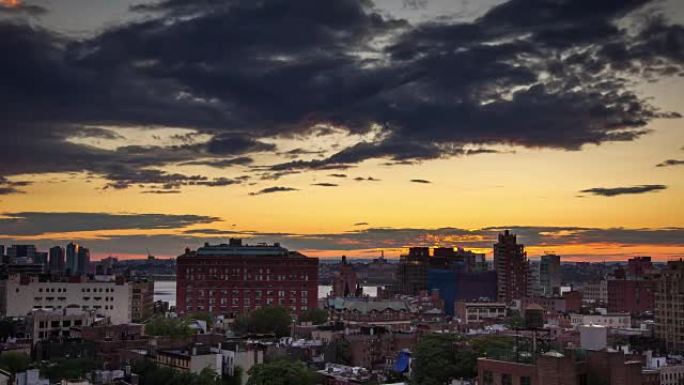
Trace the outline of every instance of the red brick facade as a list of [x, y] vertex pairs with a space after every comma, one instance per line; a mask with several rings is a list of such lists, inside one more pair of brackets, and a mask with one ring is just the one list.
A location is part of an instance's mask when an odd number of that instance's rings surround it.
[[[177, 258], [177, 311], [180, 315], [195, 312], [209, 312], [231, 316], [267, 306], [280, 306], [288, 308], [294, 313], [299, 313], [308, 309], [317, 307], [318, 293], [318, 259], [309, 257], [274, 246], [244, 246], [240, 245], [231, 249], [228, 245], [206, 246], [195, 252], [188, 251]], [[234, 251], [221, 252], [225, 249]], [[203, 249], [210, 250], [203, 253]]]

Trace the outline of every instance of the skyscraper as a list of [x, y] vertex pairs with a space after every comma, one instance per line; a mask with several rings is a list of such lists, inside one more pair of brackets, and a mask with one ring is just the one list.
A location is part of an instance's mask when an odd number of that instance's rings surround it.
[[78, 253], [76, 275], [83, 275], [89, 273], [90, 257], [89, 249], [84, 247], [79, 247]]
[[80, 246], [74, 243], [69, 243], [66, 248], [66, 273], [69, 275], [77, 275], [78, 267], [78, 253]]
[[7, 250], [7, 256], [10, 263], [33, 263], [35, 258], [36, 250], [36, 245], [11, 245]]
[[498, 242], [493, 245], [494, 253], [494, 264], [497, 275], [497, 288], [499, 301], [509, 303], [514, 300], [525, 298], [528, 294], [528, 271], [529, 267], [526, 253], [524, 250], [524, 245], [517, 243], [517, 237], [507, 230], [498, 235]]
[[60, 246], [55, 246], [49, 249], [49, 272], [52, 274], [63, 274], [65, 269], [65, 249]]
[[561, 258], [559, 255], [551, 254], [546, 254], [541, 257], [539, 274], [540, 286], [544, 296], [549, 296], [560, 295], [561, 277], [560, 264]]

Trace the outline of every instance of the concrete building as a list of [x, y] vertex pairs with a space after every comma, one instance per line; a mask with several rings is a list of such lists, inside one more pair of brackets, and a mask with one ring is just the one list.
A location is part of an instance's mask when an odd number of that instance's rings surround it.
[[681, 364], [677, 365], [669, 365], [663, 366], [657, 369], [659, 375], [660, 381], [660, 385], [679, 385], [684, 384], [684, 365]]
[[77, 266], [75, 271], [75, 275], [84, 275], [90, 273], [90, 253], [89, 249], [84, 247], [79, 247], [77, 255]]
[[608, 300], [608, 284], [606, 279], [595, 282], [586, 283], [581, 289], [583, 300], [585, 302], [595, 304], [607, 304]]
[[498, 242], [493, 246], [494, 252], [494, 265], [497, 275], [497, 280], [498, 302], [510, 303], [514, 300], [518, 300], [528, 296], [528, 264], [527, 255], [524, 249], [524, 245], [516, 243], [518, 238], [507, 230], [498, 235]]
[[570, 315], [570, 321], [573, 326], [584, 325], [597, 325], [615, 328], [631, 328], [631, 317], [629, 313], [613, 313], [589, 315], [585, 314], [576, 314], [574, 313]]
[[64, 339], [74, 338], [76, 336], [72, 332], [72, 328], [90, 327], [96, 321], [96, 315], [94, 310], [88, 310], [84, 311], [79, 308], [63, 308], [65, 309], [49, 310], [40, 309], [31, 312], [28, 318], [27, 323], [31, 329], [31, 334], [32, 344], [35, 345], [39, 342], [44, 341], [60, 341]]
[[109, 318], [112, 324], [128, 323], [132, 321], [132, 294], [133, 283], [125, 281], [122, 277], [108, 277], [108, 280], [89, 280], [82, 277], [75, 277], [69, 280], [53, 280], [40, 278], [36, 276], [21, 276], [15, 274], [0, 282], [0, 315], [7, 317], [25, 317], [36, 309], [57, 310], [69, 308], [79, 308], [83, 310], [94, 310], [98, 315]]
[[561, 279], [561, 273], [560, 268], [561, 258], [559, 255], [551, 254], [546, 254], [541, 257], [539, 265], [539, 273], [540, 287], [544, 296], [551, 296], [560, 295]]
[[580, 345], [582, 349], [596, 351], [605, 349], [607, 346], [607, 340], [608, 330], [605, 326], [595, 325], [579, 325], [577, 328], [580, 334]]
[[66, 268], [65, 272], [69, 275], [77, 275], [76, 273], [78, 270], [78, 253], [80, 246], [77, 244], [70, 242], [66, 247]]
[[468, 302], [460, 301], [456, 303], [456, 316], [463, 324], [478, 324], [484, 322], [496, 322], [504, 319], [506, 315], [506, 311], [507, 307], [505, 303], [501, 302]]
[[264, 362], [264, 348], [255, 348], [249, 345], [236, 343], [231, 346], [221, 347], [220, 352], [222, 357], [223, 375], [234, 376], [238, 369], [241, 370], [241, 384], [246, 385], [249, 379], [249, 371], [253, 366]]
[[669, 351], [682, 353], [684, 350], [684, 260], [680, 259], [681, 260], [668, 262], [667, 266], [661, 273], [660, 278], [656, 281], [655, 304], [655, 331], [656, 337], [664, 341]]
[[232, 316], [270, 305], [286, 307], [294, 313], [299, 313], [318, 306], [318, 259], [307, 257], [297, 252], [287, 250], [278, 244], [243, 245], [241, 239], [231, 239], [229, 244], [212, 245], [206, 244], [195, 251], [186, 249], [185, 253], [177, 258], [177, 312], [181, 315], [194, 312], [209, 312]]

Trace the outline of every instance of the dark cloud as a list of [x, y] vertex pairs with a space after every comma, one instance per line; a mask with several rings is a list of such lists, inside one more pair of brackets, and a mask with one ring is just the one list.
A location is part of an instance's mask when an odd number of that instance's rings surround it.
[[250, 157], [243, 156], [239, 157], [225, 159], [211, 160], [200, 160], [185, 162], [181, 165], [201, 165], [208, 166], [216, 168], [229, 168], [237, 165], [244, 166], [248, 165], [253, 163], [253, 159]]
[[377, 182], [381, 180], [370, 176], [368, 177], [355, 177], [354, 180], [360, 182], [366, 181], [373, 182]]
[[656, 165], [656, 167], [664, 167], [675, 166], [684, 165], [684, 160], [670, 159], [668, 159]]
[[415, 183], [424, 184], [428, 184], [432, 183], [431, 181], [423, 179], [411, 179], [410, 182]]
[[334, 173], [332, 174], [328, 174], [328, 176], [336, 178], [346, 178], [347, 176], [346, 174]]
[[276, 149], [275, 145], [262, 142], [248, 137], [235, 135], [221, 135], [213, 138], [207, 143], [208, 151], [213, 154], [224, 155], [233, 155], [247, 153], [269, 151], [273, 151]]
[[637, 194], [641, 194], [651, 192], [655, 192], [664, 190], [668, 187], [664, 185], [637, 185], [639, 186], [617, 187], [607, 188], [603, 187], [599, 187], [582, 190], [579, 192], [583, 193], [587, 193], [600, 196], [609, 197], [617, 196], [622, 195]]
[[21, 16], [19, 15], [39, 16], [44, 14], [48, 12], [46, 8], [36, 5], [28, 4], [20, 2], [15, 5], [9, 5], [4, 3], [0, 3], [0, 16], [5, 15], [10, 15], [8, 16], [16, 15]]
[[84, 213], [80, 212], [16, 212], [14, 213], [2, 213], [0, 219], [0, 234], [26, 236], [54, 233], [84, 231], [118, 230], [137, 229], [163, 229], [182, 228], [190, 225], [211, 223], [221, 220], [216, 217], [193, 215], [141, 214]]
[[252, 193], [248, 194], [253, 196], [266, 194], [282, 192], [297, 191], [298, 189], [290, 187], [274, 186], [275, 187], [270, 187], [262, 189], [256, 192], [250, 192]]
[[340, 185], [332, 183], [320, 182], [322, 183], [313, 183], [312, 186], [329, 187], [337, 187]]
[[182, 192], [179, 190], [172, 190], [168, 189], [170, 190], [150, 190], [144, 191], [141, 193], [148, 194], [178, 194]]
[[[577, 151], [587, 144], [634, 140], [649, 132], [648, 126], [655, 118], [680, 116], [660, 110], [653, 101], [634, 92], [632, 79], [650, 81], [684, 73], [684, 28], [661, 17], [635, 19], [635, 28], [620, 28], [617, 21], [632, 16], [652, 0], [508, 0], [468, 23], [446, 17], [414, 25], [379, 14], [367, 0], [280, 0], [266, 1], [168, 0], [134, 7], [136, 11], [150, 13], [140, 21], [114, 26], [95, 36], [72, 40], [20, 21], [0, 21], [0, 52], [13, 59], [0, 61], [0, 103], [4, 108], [0, 123], [0, 176], [57, 172], [86, 172], [106, 178], [112, 188], [140, 184], [179, 186], [207, 179], [163, 171], [166, 166], [195, 161], [229, 165], [230, 159], [253, 153], [278, 150], [266, 140], [321, 132], [313, 127], [332, 127], [350, 134], [380, 133], [321, 159], [289, 161], [271, 166], [272, 173], [308, 169], [343, 169], [370, 159], [385, 158], [394, 164], [488, 152], [487, 146], [501, 144]], [[182, 146], [106, 150], [67, 141], [78, 134], [101, 138], [107, 133], [83, 128], [113, 126], [190, 128], [211, 138], [204, 144], [187, 140]]]
[[24, 193], [19, 187], [24, 187], [32, 184], [32, 182], [26, 181], [13, 181], [1, 176], [0, 177], [0, 195], [7, 195], [11, 194]]
[[353, 226], [366, 226], [370, 224], [367, 222], [357, 222], [356, 224], [355, 222]]

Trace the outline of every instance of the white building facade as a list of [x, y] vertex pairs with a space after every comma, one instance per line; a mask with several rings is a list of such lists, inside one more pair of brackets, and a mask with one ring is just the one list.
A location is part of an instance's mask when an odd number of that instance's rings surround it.
[[79, 308], [83, 310], [94, 310], [97, 315], [109, 318], [112, 324], [130, 323], [132, 316], [132, 288], [130, 283], [120, 279], [100, 280], [52, 281], [44, 281], [32, 276], [11, 275], [8, 279], [0, 281], [0, 316], [7, 317], [25, 317], [33, 311], [38, 309], [53, 310], [72, 308]]

